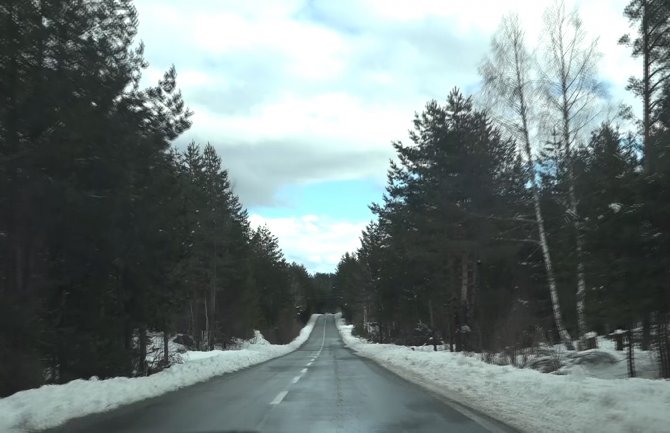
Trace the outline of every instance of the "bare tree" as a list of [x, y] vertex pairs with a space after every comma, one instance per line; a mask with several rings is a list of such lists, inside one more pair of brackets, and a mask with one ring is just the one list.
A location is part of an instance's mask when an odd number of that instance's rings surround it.
[[597, 77], [597, 63], [600, 55], [597, 49], [597, 39], [589, 39], [576, 10], [567, 13], [563, 1], [559, 1], [545, 11], [545, 32], [546, 38], [540, 69], [541, 79], [548, 117], [552, 128], [556, 128], [560, 131], [562, 156], [564, 160], [568, 187], [567, 213], [575, 232], [575, 249], [577, 288], [577, 316], [581, 347], [584, 342], [584, 335], [587, 331], [585, 312], [585, 302], [586, 288], [584, 262], [584, 237], [575, 189], [574, 158], [574, 149], [583, 130], [591, 124], [599, 112], [595, 108], [602, 95], [602, 87]]
[[531, 140], [531, 123], [535, 121], [531, 109], [537, 101], [538, 92], [532, 77], [534, 62], [525, 45], [524, 35], [516, 15], [511, 15], [503, 18], [501, 25], [493, 39], [491, 57], [484, 62], [480, 68], [484, 83], [484, 92], [487, 100], [491, 103], [499, 120], [510, 134], [522, 144], [520, 151], [526, 163], [532, 195], [535, 219], [546, 272], [551, 299], [555, 324], [562, 342], [570, 349], [573, 347], [571, 338], [563, 323], [553, 265], [547, 238], [541, 205], [537, 173]]

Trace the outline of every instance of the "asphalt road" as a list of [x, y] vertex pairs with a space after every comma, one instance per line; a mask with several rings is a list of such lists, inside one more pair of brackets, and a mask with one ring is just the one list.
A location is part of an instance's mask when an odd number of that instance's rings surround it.
[[49, 432], [56, 433], [246, 433], [254, 432], [295, 433], [362, 433], [431, 432], [478, 433], [507, 430], [491, 421], [474, 416], [475, 421], [436, 396], [382, 368], [373, 362], [358, 356], [345, 347], [337, 330], [333, 316], [327, 315], [319, 318], [309, 339], [300, 349], [287, 355], [241, 371], [221, 376], [204, 383], [192, 386], [110, 412], [77, 419]]

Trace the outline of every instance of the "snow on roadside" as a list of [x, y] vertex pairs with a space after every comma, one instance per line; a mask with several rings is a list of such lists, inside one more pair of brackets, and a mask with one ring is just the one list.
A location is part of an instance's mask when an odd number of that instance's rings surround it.
[[369, 358], [407, 379], [422, 385], [448, 398], [501, 421], [513, 427], [529, 433], [541, 432], [546, 433], [661, 433], [670, 431], [670, 381], [641, 379], [603, 379], [567, 375], [563, 376], [541, 373], [533, 370], [487, 364], [477, 359], [450, 352], [431, 352], [413, 351], [409, 348], [388, 344], [372, 344], [351, 335], [352, 325], [347, 325], [340, 319], [337, 324], [345, 344], [361, 355]]
[[[615, 342], [602, 337], [598, 337], [598, 348], [579, 352], [564, 351], [561, 361], [562, 366], [557, 370], [557, 374], [567, 374], [594, 377], [604, 379], [628, 379], [627, 352], [615, 350]], [[636, 347], [634, 351], [634, 360], [636, 377], [648, 379], [658, 379], [660, 375], [658, 361], [655, 357], [653, 352], [642, 350]], [[600, 359], [590, 362], [596, 355]], [[605, 362], [608, 357], [611, 361]]]
[[148, 377], [130, 378], [121, 377], [102, 380], [76, 380], [60, 385], [47, 385], [34, 389], [22, 391], [0, 400], [0, 433], [22, 433], [54, 427], [70, 419], [90, 414], [111, 410], [127, 404], [153, 397], [197, 383], [225, 373], [233, 372], [286, 354], [297, 349], [307, 340], [313, 328], [318, 315], [313, 315], [295, 340], [285, 345], [273, 345], [262, 339], [255, 344], [248, 344], [241, 350], [217, 351], [209, 357], [202, 352], [196, 352], [187, 358], [184, 363], [175, 365], [163, 371]]
[[[183, 362], [187, 362], [205, 359], [221, 355], [227, 356], [224, 354], [230, 353], [231, 350], [213, 350], [209, 351], [187, 351], [178, 355]], [[253, 349], [257, 349], [266, 346], [272, 346], [272, 344], [264, 338], [260, 331], [254, 329], [254, 337], [249, 340], [238, 340], [236, 346], [238, 347], [234, 350]]]

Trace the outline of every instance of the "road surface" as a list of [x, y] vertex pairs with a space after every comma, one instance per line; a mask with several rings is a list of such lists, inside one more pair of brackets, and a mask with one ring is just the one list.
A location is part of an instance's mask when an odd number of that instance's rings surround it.
[[509, 430], [488, 420], [477, 417], [477, 423], [429, 392], [394, 375], [371, 361], [356, 355], [344, 346], [332, 315], [320, 316], [309, 338], [301, 348], [285, 356], [236, 372], [113, 411], [73, 420], [58, 429], [48, 430], [53, 433], [234, 433], [269, 432], [276, 433], [362, 433], [431, 432], [478, 433]]

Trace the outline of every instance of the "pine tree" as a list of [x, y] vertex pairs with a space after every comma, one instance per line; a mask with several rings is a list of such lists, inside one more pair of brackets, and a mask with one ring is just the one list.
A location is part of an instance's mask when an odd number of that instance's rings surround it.
[[260, 328], [264, 335], [274, 341], [285, 343], [291, 340], [293, 329], [291, 320], [295, 318], [295, 308], [289, 295], [290, 291], [290, 281], [288, 271], [288, 265], [279, 246], [277, 238], [273, 235], [265, 225], [254, 230], [251, 237], [252, 259], [252, 270], [255, 284], [258, 295], [261, 317]]
[[[481, 260], [494, 256], [496, 250], [509, 242], [505, 237], [510, 228], [503, 228], [506, 215], [512, 216], [516, 210], [508, 205], [513, 194], [522, 194], [523, 178], [520, 161], [516, 156], [513, 142], [503, 139], [484, 114], [474, 110], [471, 100], [454, 90], [443, 107], [432, 101], [427, 104], [424, 112], [416, 116], [410, 136], [413, 145], [394, 143], [399, 162], [391, 164], [387, 189], [383, 205], [372, 206], [380, 221], [368, 227], [362, 238], [362, 246], [357, 256], [372, 288], [365, 294], [376, 310], [369, 313], [379, 324], [379, 339], [396, 338], [407, 340], [415, 338], [417, 324], [424, 326], [429, 322], [433, 335], [439, 327], [443, 336], [457, 341], [457, 350], [473, 346], [472, 328], [478, 324], [477, 297]], [[342, 281], [344, 275], [339, 274], [335, 281]]]
[[630, 35], [626, 34], [621, 37], [619, 43], [631, 47], [633, 57], [642, 57], [642, 78], [630, 77], [628, 87], [634, 94], [642, 99], [643, 118], [641, 124], [643, 136], [643, 144], [644, 164], [647, 171], [653, 170], [656, 153], [653, 148], [652, 139], [654, 128], [657, 125], [661, 100], [661, 95], [670, 75], [669, 67], [670, 55], [670, 42], [668, 34], [670, 30], [670, 6], [665, 0], [631, 0], [624, 10], [624, 14], [636, 28], [637, 35], [632, 39]]

